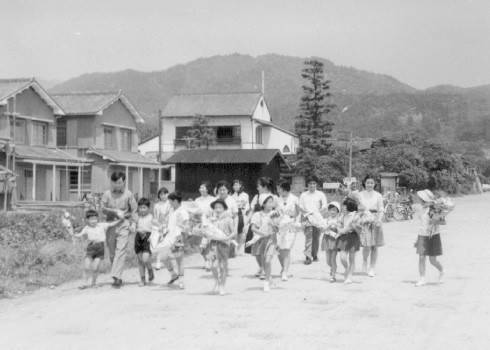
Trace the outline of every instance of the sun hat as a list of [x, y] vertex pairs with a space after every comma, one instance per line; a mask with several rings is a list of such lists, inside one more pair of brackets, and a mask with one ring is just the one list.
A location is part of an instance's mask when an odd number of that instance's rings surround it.
[[417, 195], [424, 201], [427, 202], [431, 202], [435, 200], [436, 199], [434, 195], [430, 190], [426, 189], [425, 190], [417, 191]]
[[225, 201], [221, 199], [218, 199], [216, 200], [210, 204], [211, 208], [214, 210], [216, 204], [221, 204], [226, 212], [227, 209], [228, 211], [228, 207]]
[[333, 201], [329, 203], [327, 208], [330, 209], [330, 207], [333, 207], [338, 208], [336, 209], [340, 212], [341, 210], [340, 205], [337, 201]]

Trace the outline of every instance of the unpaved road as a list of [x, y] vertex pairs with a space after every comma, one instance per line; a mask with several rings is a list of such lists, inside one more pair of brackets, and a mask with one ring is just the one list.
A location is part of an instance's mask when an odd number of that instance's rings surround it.
[[[302, 265], [302, 236], [295, 243], [291, 272], [295, 275], [287, 282], [281, 282], [277, 277], [280, 269], [277, 261], [273, 267], [277, 285], [268, 295], [261, 292], [262, 283], [251, 276], [256, 270], [255, 262], [247, 255], [229, 261], [231, 269], [225, 298], [209, 294], [213, 284], [209, 273], [205, 273], [197, 256], [187, 260], [186, 290], [156, 287], [138, 288], [135, 283], [138, 279], [136, 270], [127, 270], [122, 278], [129, 282], [120, 291], [109, 288], [109, 277], [104, 275], [99, 280], [106, 284], [96, 290], [76, 290], [78, 283], [68, 284], [53, 290], [42, 290], [29, 296], [0, 301], [0, 349], [249, 349], [490, 349], [490, 257], [490, 194], [456, 199], [457, 207], [448, 219], [449, 225], [443, 228], [442, 236], [444, 255], [441, 260], [447, 271], [447, 282], [442, 285], [432, 283], [422, 288], [413, 287], [418, 277], [417, 258], [413, 246], [416, 236], [415, 221], [385, 224], [386, 246], [381, 249], [378, 274], [374, 279], [357, 273], [354, 285], [330, 284], [326, 281], [327, 269], [324, 260], [309, 266]], [[437, 281], [437, 271], [428, 264], [428, 282]], [[157, 273], [157, 282], [164, 282], [169, 278], [166, 270]], [[361, 257], [359, 253], [357, 261], [360, 268]]]

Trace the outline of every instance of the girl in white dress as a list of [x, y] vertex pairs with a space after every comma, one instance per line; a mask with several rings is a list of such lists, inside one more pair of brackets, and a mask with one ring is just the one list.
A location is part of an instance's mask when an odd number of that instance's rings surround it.
[[[298, 197], [290, 193], [291, 188], [289, 182], [283, 180], [277, 187], [278, 195], [279, 193], [277, 210], [284, 215], [286, 215], [298, 222], [300, 217], [299, 202]], [[277, 243], [279, 247], [279, 252], [278, 257], [282, 268], [281, 277], [283, 281], [288, 281], [288, 274], [290, 263], [290, 252], [295, 240], [297, 230], [291, 229], [285, 232], [279, 231], [277, 235]]]
[[243, 191], [243, 184], [241, 180], [235, 179], [232, 184], [232, 194], [231, 196], [236, 202], [239, 210], [238, 215], [237, 240], [239, 245], [237, 249], [239, 254], [243, 253], [243, 248], [245, 239], [244, 235], [245, 219], [250, 209], [249, 195]]
[[[168, 217], [171, 211], [170, 203], [167, 198], [169, 193], [168, 188], [163, 187], [158, 190], [157, 196], [160, 201], [154, 205], [153, 211], [153, 215], [154, 223], [158, 226], [161, 231], [168, 226]], [[162, 267], [161, 256], [158, 252], [156, 255], [156, 264], [155, 269], [159, 271]]]
[[[358, 196], [361, 204], [368, 210], [376, 216], [376, 220], [371, 231], [361, 235], [361, 244], [363, 247], [363, 272], [367, 272], [369, 277], [374, 277], [375, 273], [376, 264], [378, 256], [378, 247], [383, 246], [384, 244], [384, 236], [382, 226], [382, 221], [384, 214], [383, 198], [381, 194], [374, 190], [376, 186], [375, 178], [371, 175], [367, 175], [364, 179], [362, 183], [364, 190], [360, 192]], [[368, 271], [368, 260], [370, 256], [369, 269]]]

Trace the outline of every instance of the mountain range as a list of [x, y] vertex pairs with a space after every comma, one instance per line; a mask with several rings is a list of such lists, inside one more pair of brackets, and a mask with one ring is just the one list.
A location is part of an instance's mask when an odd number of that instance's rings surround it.
[[325, 75], [329, 79], [333, 102], [337, 107], [327, 116], [335, 122], [334, 132], [340, 130], [352, 130], [358, 137], [379, 137], [405, 130], [414, 130], [426, 136], [446, 142], [469, 141], [490, 142], [490, 131], [486, 122], [490, 116], [490, 85], [467, 88], [448, 85], [442, 85], [423, 90], [418, 90], [388, 75], [374, 73], [338, 65], [324, 58], [304, 58], [269, 54], [256, 57], [238, 54], [198, 59], [160, 71], [146, 72], [131, 70], [108, 73], [95, 73], [85, 74], [56, 85], [50, 89], [56, 92], [98, 90], [123, 90], [136, 107], [146, 115], [147, 125], [140, 130], [142, 140], [154, 134], [159, 109], [164, 109], [172, 95], [183, 93], [222, 92], [240, 92], [261, 91], [263, 70], [265, 78], [265, 95], [274, 123], [290, 130], [294, 130], [294, 120], [302, 93], [301, 87], [305, 82], [301, 75], [305, 60], [314, 59], [323, 62]]

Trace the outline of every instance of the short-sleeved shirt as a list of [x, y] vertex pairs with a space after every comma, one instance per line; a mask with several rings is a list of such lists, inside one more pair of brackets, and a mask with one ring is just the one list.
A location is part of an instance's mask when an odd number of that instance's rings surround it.
[[299, 204], [302, 211], [306, 213], [310, 213], [319, 212], [327, 207], [327, 200], [325, 194], [320, 191], [316, 190], [313, 192], [307, 191], [302, 193], [299, 200]]
[[254, 213], [251, 219], [251, 224], [255, 226], [256, 228], [262, 232], [266, 232], [270, 234], [274, 234], [274, 227], [270, 224], [272, 223], [271, 219], [268, 214], [262, 211], [259, 211]]
[[[128, 190], [117, 191], [113, 190], [108, 190], [103, 194], [102, 201], [102, 207], [110, 209], [122, 210], [125, 214], [125, 219], [136, 222], [137, 218], [137, 212], [138, 206], [136, 201], [132, 193]], [[107, 213], [107, 221], [113, 221], [118, 219], [117, 216], [112, 213]]]
[[83, 228], [80, 234], [81, 235], [87, 235], [88, 240], [92, 242], [105, 242], [106, 238], [106, 232], [110, 224], [102, 222], [100, 222], [94, 227], [88, 225]]
[[431, 236], [440, 233], [439, 229], [440, 229], [439, 225], [430, 225], [430, 218], [429, 214], [431, 209], [427, 207], [422, 207], [419, 203], [412, 206], [416, 216], [419, 220], [419, 226], [418, 235], [423, 236]]
[[149, 213], [144, 216], [140, 216], [138, 217], [136, 231], [139, 232], [151, 232], [152, 230], [153, 222], [153, 218], [152, 214]]
[[235, 200], [229, 194], [224, 200], [228, 208], [228, 210], [227, 211], [233, 215], [237, 214], [238, 212], [238, 206]]
[[172, 211], [169, 216], [169, 222], [168, 224], [169, 232], [172, 236], [176, 236], [180, 235], [185, 228], [185, 224], [189, 221], [189, 215], [186, 209], [181, 206], [175, 210], [172, 210]]
[[298, 210], [299, 200], [296, 196], [290, 193], [287, 198], [279, 197], [278, 198], [278, 204], [277, 209], [282, 211], [284, 214], [289, 216], [293, 218], [296, 218], [298, 214]]
[[235, 200], [237, 204], [239, 209], [242, 209], [243, 212], [248, 212], [250, 209], [250, 205], [249, 196], [247, 193], [243, 192], [242, 192], [239, 194], [235, 192], [230, 196]]

